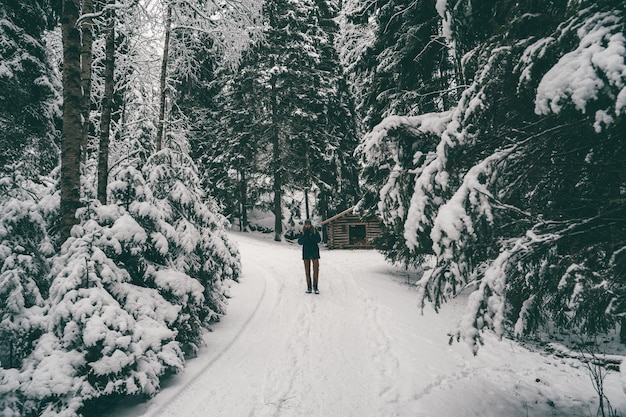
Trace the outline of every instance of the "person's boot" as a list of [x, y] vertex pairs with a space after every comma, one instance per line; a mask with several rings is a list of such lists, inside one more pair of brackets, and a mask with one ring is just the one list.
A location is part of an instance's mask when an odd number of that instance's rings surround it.
[[313, 290], [315, 294], [319, 294], [318, 285], [318, 277], [314, 277], [313, 284]]
[[311, 278], [310, 276], [306, 276], [306, 278], [307, 288], [306, 293], [310, 294], [312, 291]]

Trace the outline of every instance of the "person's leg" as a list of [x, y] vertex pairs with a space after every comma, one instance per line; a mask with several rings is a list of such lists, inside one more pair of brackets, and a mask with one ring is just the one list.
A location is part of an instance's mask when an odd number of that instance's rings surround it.
[[314, 290], [318, 290], [319, 267], [319, 259], [314, 259], [312, 260], [313, 264], [313, 286]]
[[312, 288], [311, 279], [311, 260], [305, 258], [304, 263], [305, 272], [307, 287], [307, 291], [310, 292]]

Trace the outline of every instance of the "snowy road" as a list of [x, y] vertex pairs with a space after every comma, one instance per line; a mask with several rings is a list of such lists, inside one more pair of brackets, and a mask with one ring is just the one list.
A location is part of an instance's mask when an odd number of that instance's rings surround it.
[[[381, 255], [372, 251], [323, 251], [320, 266], [320, 295], [306, 295], [299, 246], [274, 242], [264, 237], [232, 234], [239, 244], [243, 263], [243, 275], [239, 284], [233, 284], [228, 314], [206, 337], [207, 344], [197, 358], [190, 360], [184, 373], [175, 377], [149, 402], [113, 412], [116, 417], [261, 417], [268, 416], [371, 417], [404, 416], [420, 417], [473, 416], [586, 416], [595, 414], [595, 395], [585, 369], [572, 362], [556, 360], [530, 352], [510, 341], [491, 341], [475, 358], [464, 343], [448, 344], [447, 331], [452, 329], [461, 306], [452, 304], [438, 315], [428, 309], [422, 316], [417, 308], [415, 290], [404, 284], [402, 275], [384, 262]], [[626, 406], [617, 375], [609, 375], [609, 398], [616, 407]]]

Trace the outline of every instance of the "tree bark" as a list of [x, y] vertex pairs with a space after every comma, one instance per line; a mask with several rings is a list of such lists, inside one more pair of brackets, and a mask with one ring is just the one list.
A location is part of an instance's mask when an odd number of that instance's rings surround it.
[[61, 242], [65, 241], [70, 235], [71, 228], [78, 223], [76, 212], [80, 205], [80, 155], [82, 131], [81, 120], [81, 102], [82, 98], [80, 58], [81, 46], [80, 32], [76, 25], [79, 14], [79, 5], [77, 0], [64, 0], [62, 4], [62, 15], [61, 19], [62, 27], [63, 55], [63, 126], [61, 150], [60, 207], [61, 226], [60, 231]]
[[157, 134], [155, 146], [157, 152], [162, 149], [162, 143], [164, 135], [166, 99], [166, 87], [167, 69], [169, 57], [169, 48], [171, 28], [172, 18], [172, 10], [171, 3], [168, 3], [167, 8], [167, 14], [165, 24], [165, 36], [164, 47], [161, 66], [160, 85], [160, 96], [159, 117], [157, 125]]
[[241, 228], [242, 232], [248, 225], [247, 212], [247, 178], [245, 170], [242, 169], [241, 172], [240, 194], [241, 207], [241, 211], [240, 215], [241, 221]]
[[308, 194], [309, 190], [311, 187], [311, 171], [310, 164], [309, 151], [308, 146], [305, 149], [305, 175], [306, 175], [304, 192], [305, 194], [305, 209], [306, 213], [305, 214], [307, 219], [310, 219], [309, 195]]
[[[319, 193], [317, 210], [318, 208], [318, 214], [321, 216], [322, 220], [330, 218], [328, 207], [328, 193], [322, 188]], [[322, 226], [323, 230], [322, 237], [323, 235], [323, 242], [327, 244], [327, 232], [326, 225]]]
[[114, 87], [115, 47], [115, 26], [113, 13], [111, 14], [106, 36], [105, 55], [105, 62], [104, 79], [105, 77], [104, 95], [102, 105], [102, 112], [100, 124], [100, 137], [98, 161], [98, 199], [103, 204], [107, 204], [108, 167], [111, 117], [113, 102]]
[[[89, 121], [90, 117], [91, 101], [91, 76], [93, 40], [92, 26], [91, 18], [88, 18], [80, 24], [81, 32], [81, 86], [82, 90], [81, 107], [82, 120], [81, 143], [81, 160], [86, 163], [87, 156], [88, 138], [90, 125]], [[84, 15], [93, 12], [93, 0], [82, 0], [82, 14]]]
[[276, 84], [276, 80], [271, 80], [271, 96], [272, 118], [272, 137], [273, 151], [272, 164], [274, 176], [274, 182], [273, 186], [274, 196], [274, 209], [275, 221], [274, 230], [275, 234], [274, 241], [282, 241], [282, 182], [281, 173], [282, 169], [280, 159], [280, 142], [278, 124], [278, 117]]
[[305, 204], [305, 213], [306, 219], [310, 219], [311, 217], [310, 218], [309, 200], [308, 189], [305, 188], [304, 190]]

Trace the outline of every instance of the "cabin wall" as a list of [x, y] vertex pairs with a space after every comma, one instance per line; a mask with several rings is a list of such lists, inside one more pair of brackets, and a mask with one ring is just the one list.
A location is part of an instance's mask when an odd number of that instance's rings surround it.
[[[382, 229], [382, 223], [376, 219], [365, 221], [354, 215], [346, 215], [327, 224], [327, 247], [330, 249], [370, 248], [375, 247], [372, 243], [373, 239], [381, 233]], [[352, 228], [352, 240], [351, 237], [351, 226]], [[364, 235], [360, 234], [364, 231]]]

